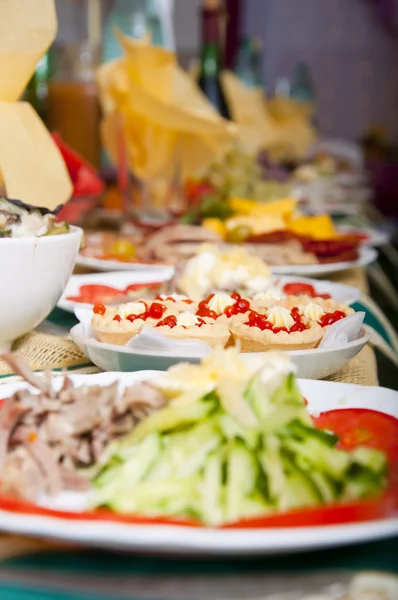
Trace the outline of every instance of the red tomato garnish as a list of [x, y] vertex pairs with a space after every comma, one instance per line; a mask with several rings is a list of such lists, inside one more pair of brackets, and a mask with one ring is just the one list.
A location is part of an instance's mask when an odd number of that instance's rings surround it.
[[276, 334], [280, 332], [288, 332], [289, 330], [285, 327], [273, 327], [272, 331]]
[[126, 320], [130, 320], [128, 321], [133, 322], [137, 317], [137, 315], [133, 314], [131, 314], [126, 317]]
[[317, 295], [315, 289], [312, 285], [304, 283], [299, 282], [286, 284], [283, 288], [283, 292], [288, 295], [292, 295], [296, 296], [303, 295], [308, 295], [314, 297]]
[[165, 312], [166, 308], [164, 305], [154, 302], [150, 305], [148, 312], [150, 317], [156, 319], [160, 319], [163, 315], [164, 311]]
[[93, 310], [94, 314], [104, 315], [106, 312], [106, 307], [102, 304], [98, 304], [94, 306]]
[[317, 294], [317, 297], [319, 297], [323, 299], [331, 299], [331, 295], [326, 293], [322, 294]]
[[113, 321], [117, 321], [120, 322], [121, 320], [121, 319], [120, 315], [115, 315], [113, 319]]
[[239, 301], [241, 298], [240, 294], [236, 292], [234, 292], [231, 296], [234, 300]]
[[346, 450], [350, 450], [359, 445], [364, 445], [376, 448], [386, 452], [391, 463], [396, 462], [398, 468], [398, 419], [380, 412], [368, 409], [340, 409], [326, 412], [317, 417], [313, 417], [314, 424], [317, 428], [330, 430], [340, 437], [340, 447]]
[[342, 311], [336, 311], [332, 313], [327, 313], [322, 316], [319, 322], [322, 327], [325, 327], [331, 325], [336, 322], [346, 317], [346, 314]]

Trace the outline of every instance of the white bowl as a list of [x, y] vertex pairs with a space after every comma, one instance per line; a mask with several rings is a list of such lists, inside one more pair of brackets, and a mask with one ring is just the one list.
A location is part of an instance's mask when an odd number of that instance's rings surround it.
[[55, 306], [64, 289], [73, 270], [80, 245], [83, 230], [73, 227], [69, 233], [37, 238], [0, 238], [0, 352], [4, 352], [9, 350], [14, 340], [38, 326], [48, 315]]
[[[100, 342], [86, 335], [83, 325], [79, 323], [70, 330], [71, 337], [81, 350], [96, 366], [105, 371], [117, 371], [130, 372], [142, 370], [165, 370], [174, 364], [182, 362], [199, 363], [201, 359], [197, 356], [184, 356], [181, 350], [179, 354], [175, 352], [166, 352], [137, 350], [124, 346], [117, 346]], [[297, 376], [306, 379], [321, 379], [338, 371], [346, 365], [352, 358], [358, 354], [369, 340], [369, 335], [362, 329], [359, 339], [341, 346], [324, 349], [302, 350], [288, 352], [297, 368]], [[248, 362], [257, 359], [259, 353], [243, 353], [242, 358]]]

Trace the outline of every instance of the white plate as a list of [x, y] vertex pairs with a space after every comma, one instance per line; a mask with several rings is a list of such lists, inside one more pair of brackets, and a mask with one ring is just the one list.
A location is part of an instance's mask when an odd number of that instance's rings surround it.
[[362, 241], [361, 243], [364, 245], [376, 247], [385, 245], [390, 243], [391, 238], [390, 234], [384, 231], [377, 229], [362, 227], [357, 228], [353, 226], [345, 225], [339, 225], [338, 228], [339, 232], [346, 234], [355, 234], [360, 233], [366, 235], [368, 239]]
[[377, 259], [378, 255], [377, 251], [373, 247], [364, 246], [359, 249], [359, 257], [357, 260], [344, 262], [325, 264], [297, 265], [292, 265], [274, 266], [270, 267], [273, 273], [277, 275], [293, 274], [307, 276], [313, 276], [317, 277], [326, 275], [332, 273], [343, 271], [356, 267], [362, 267], [371, 264]]
[[108, 260], [85, 256], [79, 253], [76, 264], [83, 267], [98, 271], [136, 271], [155, 272], [164, 268], [163, 265], [155, 264], [133, 263], [128, 263], [115, 260]]
[[361, 292], [358, 288], [349, 285], [332, 282], [327, 280], [313, 279], [296, 276], [283, 276], [278, 278], [282, 286], [288, 283], [305, 283], [313, 286], [318, 294], [329, 294], [333, 299], [350, 305], [353, 304], [359, 300]]
[[[66, 311], [74, 313], [76, 308], [92, 308], [92, 304], [75, 302], [67, 299], [68, 297], [78, 295], [80, 287], [87, 284], [106, 285], [120, 289], [125, 289], [128, 285], [142, 283], [151, 283], [157, 281], [166, 281], [172, 278], [174, 274], [174, 267], [164, 267], [155, 278], [153, 272], [138, 272], [134, 273], [122, 271], [123, 272], [98, 273], [79, 275], [73, 275], [69, 280], [65, 290], [57, 305], [60, 308]], [[326, 281], [290, 276], [276, 278], [276, 282], [280, 283], [282, 286], [288, 283], [305, 283], [313, 286], [319, 294], [329, 294], [335, 300], [349, 304], [353, 304], [359, 299], [361, 292], [356, 288], [352, 286]]]
[[[71, 514], [65, 519], [50, 514], [41, 516], [15, 513], [9, 510], [0, 509], [0, 530], [15, 534], [57, 539], [101, 548], [143, 552], [156, 552], [213, 555], [247, 556], [252, 555], [271, 555], [309, 551], [373, 541], [398, 535], [398, 517], [352, 524], [290, 528], [260, 529], [240, 529], [220, 530], [208, 528], [194, 528], [172, 525], [140, 525], [107, 521], [87, 521], [80, 516], [75, 523]], [[309, 411], [314, 414], [328, 410], [350, 408], [371, 408], [398, 418], [398, 393], [384, 388], [377, 388], [337, 383], [300, 380], [299, 385], [308, 402]], [[153, 377], [154, 372], [141, 372], [136, 374], [105, 373], [97, 375], [75, 375], [70, 377], [79, 385], [107, 385], [116, 380], [125, 385]], [[84, 495], [72, 492], [63, 494], [56, 501], [41, 503], [50, 508], [73, 512], [84, 510], [86, 499]], [[0, 388], [0, 394], [5, 399], [24, 384], [6, 384]]]
[[156, 271], [151, 270], [148, 272], [143, 271], [133, 272], [121, 271], [123, 272], [96, 273], [76, 275], [72, 275], [57, 305], [61, 309], [74, 313], [75, 308], [92, 308], [92, 304], [74, 302], [66, 298], [78, 295], [81, 286], [86, 285], [105, 285], [123, 290], [128, 286], [135, 284], [159, 282], [170, 280], [174, 274], [174, 267], [164, 266], [166, 267], [158, 267]]
[[[196, 363], [200, 362], [200, 358], [196, 356], [189, 356], [179, 355], [174, 351], [155, 352], [142, 350], [138, 351], [131, 348], [102, 343], [85, 335], [83, 325], [80, 323], [71, 329], [71, 337], [85, 355], [97, 366], [105, 371], [113, 371], [132, 372], [146, 369], [161, 370], [167, 370], [171, 365], [181, 362], [187, 362]], [[330, 375], [344, 367], [353, 357], [357, 355], [369, 340], [369, 336], [363, 332], [358, 340], [348, 343], [342, 347], [338, 347], [327, 349], [318, 349], [293, 351], [289, 353], [297, 367], [298, 376], [303, 378], [320, 379]], [[259, 355], [256, 353], [241, 354], [247, 362], [254, 359]]]

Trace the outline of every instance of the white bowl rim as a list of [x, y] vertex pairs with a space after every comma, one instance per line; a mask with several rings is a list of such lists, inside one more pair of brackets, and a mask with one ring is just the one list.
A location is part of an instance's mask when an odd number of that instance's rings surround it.
[[[161, 352], [146, 350], [136, 350], [127, 347], [104, 343], [94, 339], [81, 335], [79, 330], [82, 323], [77, 323], [70, 331], [72, 339], [77, 343], [91, 347], [101, 349], [105, 351], [111, 351], [131, 355], [139, 355], [151, 357], [173, 358], [185, 362], [187, 357], [181, 356], [172, 352]], [[361, 329], [361, 336], [355, 340], [344, 345], [330, 348], [319, 348], [303, 350], [288, 351], [289, 355], [294, 356], [307, 356], [313, 354], [317, 355], [324, 354], [330, 354], [336, 352], [340, 352], [347, 349], [354, 349], [365, 345], [370, 339], [370, 335], [363, 329]], [[261, 353], [244, 353], [242, 356], [256, 355]]]
[[78, 235], [83, 235], [83, 230], [79, 227], [73, 225], [69, 225], [70, 229], [68, 232], [57, 235], [50, 235], [26, 237], [15, 237], [17, 238], [9, 237], [0, 238], [0, 245], [3, 244], [4, 245], [8, 243], [11, 244], [29, 245], [33, 243], [56, 243], [55, 240], [63, 239], [72, 237], [76, 237]]

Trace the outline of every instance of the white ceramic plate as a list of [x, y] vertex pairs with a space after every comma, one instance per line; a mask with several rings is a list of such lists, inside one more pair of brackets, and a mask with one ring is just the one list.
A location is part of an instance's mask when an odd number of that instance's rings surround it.
[[385, 245], [390, 242], [391, 236], [386, 232], [379, 229], [357, 227], [346, 225], [340, 225], [338, 228], [339, 231], [344, 234], [363, 234], [367, 236], [367, 239], [363, 240], [362, 243], [363, 245], [376, 247]]
[[76, 263], [79, 266], [94, 270], [106, 272], [111, 271], [134, 271], [155, 272], [158, 270], [163, 268], [163, 266], [158, 264], [130, 263], [113, 260], [108, 260], [85, 256], [79, 253]]
[[[78, 295], [80, 287], [87, 284], [94, 285], [105, 285], [119, 289], [124, 289], [129, 285], [143, 283], [152, 283], [158, 281], [166, 281], [172, 278], [174, 273], [174, 267], [165, 267], [157, 272], [124, 272], [98, 273], [79, 275], [73, 275], [69, 280], [65, 290], [57, 305], [60, 308], [69, 312], [74, 313], [76, 308], [92, 308], [93, 304], [82, 303], [68, 300], [68, 297]], [[283, 286], [287, 283], [303, 283], [312, 285], [319, 294], [329, 294], [335, 300], [349, 304], [355, 303], [360, 298], [360, 290], [352, 286], [326, 281], [290, 276], [278, 277], [276, 282]]]
[[104, 285], [123, 290], [129, 285], [159, 282], [170, 280], [174, 274], [174, 267], [164, 266], [166, 267], [158, 267], [156, 271], [151, 269], [149, 272], [142, 271], [134, 272], [128, 271], [74, 275], [70, 278], [63, 294], [58, 302], [57, 306], [66, 311], [74, 313], [75, 308], [92, 308], [93, 304], [81, 303], [69, 300], [67, 298], [71, 296], [77, 296], [82, 285]]
[[[138, 351], [131, 348], [102, 343], [85, 335], [83, 325], [79, 323], [70, 332], [72, 338], [86, 356], [97, 366], [105, 371], [111, 371], [132, 372], [146, 369], [161, 370], [167, 370], [171, 365], [181, 362], [198, 363], [201, 359], [197, 356], [185, 356], [174, 351], [155, 352], [142, 350]], [[362, 331], [360, 338], [341, 347], [337, 346], [330, 349], [318, 349], [293, 351], [289, 353], [297, 367], [297, 373], [299, 377], [311, 379], [320, 379], [332, 374], [344, 367], [353, 357], [357, 355], [369, 340], [369, 335]], [[259, 355], [256, 353], [241, 354], [247, 362], [254, 359]]]
[[357, 260], [337, 263], [323, 264], [299, 265], [291, 265], [275, 266], [271, 267], [272, 272], [277, 275], [293, 274], [305, 276], [322, 276], [337, 272], [344, 271], [354, 267], [362, 267], [371, 264], [377, 259], [378, 253], [373, 247], [364, 246], [359, 249], [359, 257]]
[[[0, 530], [16, 534], [63, 540], [100, 548], [144, 552], [242, 556], [293, 553], [368, 542], [398, 535], [398, 517], [352, 524], [290, 528], [230, 529], [193, 528], [173, 525], [140, 525], [102, 520], [90, 521], [80, 517], [75, 522], [70, 514], [67, 519], [50, 513], [44, 515], [18, 514], [0, 507]], [[398, 393], [384, 388], [377, 388], [338, 383], [299, 380], [299, 385], [308, 402], [309, 411], [314, 414], [333, 409], [356, 408], [374, 409], [398, 418]], [[97, 375], [76, 375], [70, 377], [79, 385], [109, 384], [118, 379], [123, 386], [156, 376], [155, 372], [141, 372], [136, 374], [105, 373]], [[55, 500], [41, 502], [42, 506], [73, 513], [83, 511], [87, 500], [84, 495], [70, 492], [63, 494]], [[25, 384], [6, 384], [0, 388], [1, 397], [6, 398]]]

